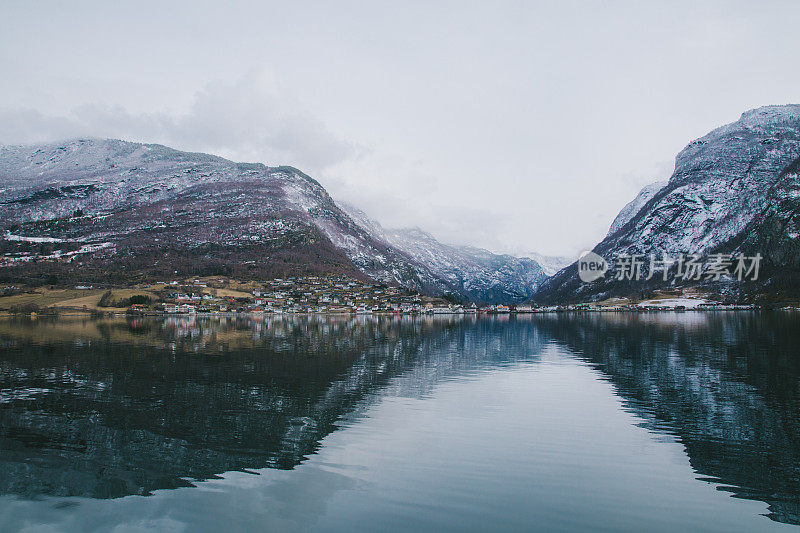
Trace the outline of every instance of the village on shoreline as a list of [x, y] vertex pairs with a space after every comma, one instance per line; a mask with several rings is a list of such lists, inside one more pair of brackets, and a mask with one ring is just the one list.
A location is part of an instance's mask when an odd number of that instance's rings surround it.
[[342, 276], [294, 276], [266, 281], [241, 281], [220, 277], [207, 277], [145, 283], [129, 288], [111, 288], [80, 285], [69, 288], [40, 287], [26, 288], [9, 285], [0, 290], [0, 314], [23, 315], [84, 314], [173, 315], [298, 315], [315, 314], [348, 315], [507, 315], [579, 311], [584, 312], [630, 312], [728, 310], [758, 309], [758, 305], [727, 304], [709, 300], [698, 294], [663, 295], [643, 301], [614, 298], [599, 302], [551, 306], [537, 306], [532, 303], [480, 305], [476, 303], [460, 303], [454, 299], [426, 296], [405, 288], [378, 283], [369, 283]]

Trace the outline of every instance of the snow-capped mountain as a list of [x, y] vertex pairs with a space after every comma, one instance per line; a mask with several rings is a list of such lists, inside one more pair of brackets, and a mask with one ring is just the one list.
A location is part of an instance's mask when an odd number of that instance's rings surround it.
[[353, 206], [343, 203], [343, 208], [351, 218], [375, 238], [406, 254], [420, 270], [420, 277], [425, 270], [443, 281], [457, 294], [465, 294], [472, 300], [480, 302], [519, 302], [530, 298], [547, 276], [540, 265], [535, 261], [529, 258], [497, 254], [476, 247], [447, 245], [440, 242], [431, 235], [418, 228], [389, 229], [384, 227]]
[[[211, 155], [178, 151], [164, 146], [103, 139], [86, 139], [41, 145], [0, 147], [0, 216], [6, 236], [0, 243], [6, 257], [18, 251], [22, 258], [36, 239], [46, 239], [52, 248], [50, 255], [82, 263], [73, 276], [92, 279], [102, 276], [128, 278], [155, 275], [220, 273], [245, 276], [264, 276], [303, 273], [339, 272], [397, 283], [423, 291], [441, 290], [444, 284], [434, 279], [420, 280], [414, 267], [400, 253], [373, 239], [340, 210], [320, 184], [295, 168], [235, 162]], [[28, 270], [33, 276], [60, 266], [61, 276], [71, 272], [61, 262], [13, 262], [4, 269], [9, 278]]]
[[[666, 184], [655, 184], [647, 188], [619, 214], [606, 238], [593, 249], [608, 261], [623, 254], [639, 254], [674, 257], [681, 253], [707, 255], [712, 253], [762, 255], [761, 276], [757, 283], [743, 282], [727, 277], [709, 282], [699, 280], [707, 289], [724, 293], [781, 293], [796, 292], [800, 251], [800, 181], [798, 177], [800, 162], [800, 104], [763, 107], [745, 112], [738, 121], [718, 128], [701, 138], [693, 141], [677, 155], [674, 173]], [[672, 275], [665, 284], [661, 276], [655, 276], [648, 284], [615, 280], [612, 275], [591, 283], [581, 283], [574, 264], [544, 283], [537, 298], [542, 301], [586, 300], [626, 294], [649, 288], [683, 284]]]
[[[541, 280], [538, 264], [476, 251], [469, 264], [472, 270], [461, 279], [450, 271], [433, 268], [379, 234], [344, 213], [319, 183], [293, 167], [234, 162], [206, 154], [181, 152], [164, 146], [105, 139], [83, 139], [58, 143], [0, 147], [0, 216], [2, 227], [0, 275], [8, 280], [53, 276], [79, 280], [128, 280], [179, 275], [224, 274], [245, 277], [262, 277], [309, 273], [344, 273], [401, 285], [428, 293], [451, 293], [466, 299], [478, 294], [483, 301], [513, 301], [527, 298]], [[498, 272], [494, 277], [487, 275], [494, 264]], [[462, 261], [471, 255], [463, 250]]]

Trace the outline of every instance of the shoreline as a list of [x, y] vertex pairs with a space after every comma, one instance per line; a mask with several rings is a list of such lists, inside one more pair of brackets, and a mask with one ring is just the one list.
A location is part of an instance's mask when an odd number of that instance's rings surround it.
[[389, 317], [423, 318], [438, 317], [508, 317], [562, 314], [602, 314], [613, 313], [636, 314], [701, 312], [706, 313], [742, 311], [800, 311], [800, 306], [767, 307], [761, 306], [740, 306], [714, 306], [682, 309], [668, 308], [634, 308], [622, 309], [616, 308], [596, 309], [567, 308], [514, 312], [443, 313], [401, 313], [383, 312], [361, 313], [337, 312], [315, 312], [254, 313], [240, 312], [211, 313], [197, 312], [193, 313], [139, 312], [134, 313], [113, 311], [97, 313], [81, 311], [69, 311], [54, 313], [15, 314], [4, 311], [0, 312], [0, 318], [23, 318], [36, 319], [68, 317], [102, 318], [117, 317], [144, 318], [149, 317], [166, 318], [170, 317], [183, 318], [197, 317], [206, 318], [268, 318], [322, 316], [355, 318], [360, 317], [382, 318]]

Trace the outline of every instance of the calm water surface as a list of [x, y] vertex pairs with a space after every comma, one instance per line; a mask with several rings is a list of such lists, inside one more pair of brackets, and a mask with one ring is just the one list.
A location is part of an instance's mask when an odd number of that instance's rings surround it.
[[353, 318], [241, 319], [179, 318], [132, 320], [0, 320], [0, 531], [198, 531], [509, 530], [750, 531], [797, 528], [800, 518], [800, 315], [789, 313], [562, 314], [493, 318]]

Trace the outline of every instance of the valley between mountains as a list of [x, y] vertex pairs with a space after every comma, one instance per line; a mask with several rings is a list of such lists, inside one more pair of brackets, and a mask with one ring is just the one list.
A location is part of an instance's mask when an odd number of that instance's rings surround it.
[[548, 305], [623, 297], [644, 297], [655, 292], [697, 290], [725, 299], [797, 298], [800, 257], [800, 105], [762, 107], [744, 113], [740, 119], [689, 143], [678, 155], [671, 179], [648, 186], [620, 212], [606, 236], [592, 251], [612, 262], [618, 254], [685, 253], [760, 253], [763, 257], [762, 274], [757, 282], [745, 283], [732, 278], [683, 281], [656, 277], [639, 284], [609, 276], [591, 284], [579, 281], [574, 258], [516, 257], [472, 247], [443, 244], [421, 228], [385, 228], [353, 206], [336, 202], [316, 180], [293, 167], [234, 162], [213, 155], [184, 152], [163, 146], [110, 139], [79, 139], [48, 144], [0, 146], [0, 282], [6, 284], [75, 286], [81, 284], [122, 286], [181, 277], [222, 276], [244, 280], [331, 275], [394, 286], [455, 301], [485, 304], [516, 304], [532, 301]]

